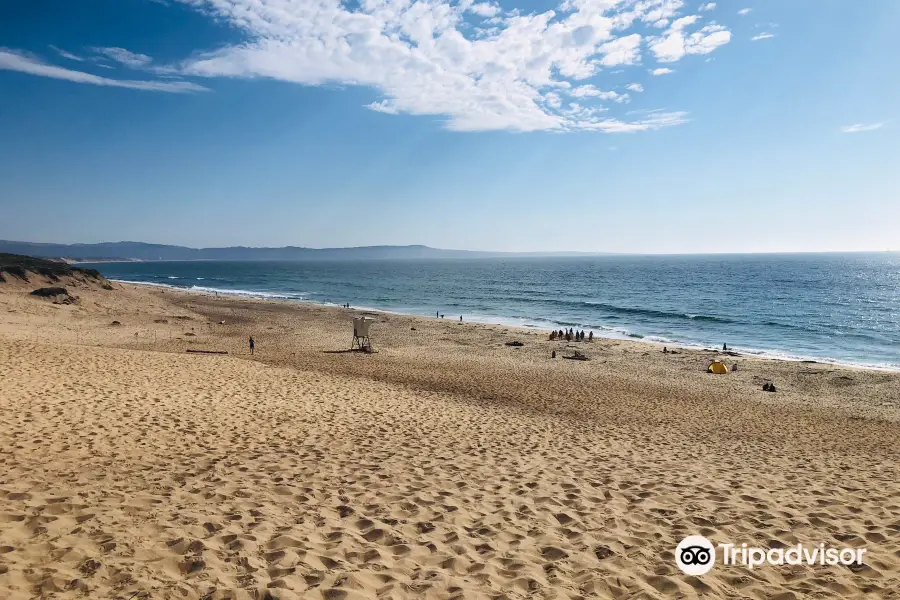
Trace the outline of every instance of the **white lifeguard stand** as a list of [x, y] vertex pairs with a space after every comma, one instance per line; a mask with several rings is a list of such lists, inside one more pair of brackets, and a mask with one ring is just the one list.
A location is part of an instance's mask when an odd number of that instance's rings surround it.
[[353, 339], [351, 345], [351, 351], [355, 347], [361, 350], [371, 350], [371, 344], [369, 331], [370, 325], [376, 320], [369, 317], [360, 316], [353, 318]]

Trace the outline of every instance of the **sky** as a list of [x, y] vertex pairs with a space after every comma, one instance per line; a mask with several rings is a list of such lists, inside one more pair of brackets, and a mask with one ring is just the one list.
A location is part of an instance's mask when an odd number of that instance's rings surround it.
[[895, 39], [900, 27], [900, 3], [895, 0], [732, 0], [702, 3], [695, 0], [430, 1], [416, 0], [12, 0], [0, 6], [0, 239], [66, 243], [129, 240], [203, 247], [237, 245], [331, 247], [391, 244], [479, 250], [665, 253], [900, 250], [900, 60]]

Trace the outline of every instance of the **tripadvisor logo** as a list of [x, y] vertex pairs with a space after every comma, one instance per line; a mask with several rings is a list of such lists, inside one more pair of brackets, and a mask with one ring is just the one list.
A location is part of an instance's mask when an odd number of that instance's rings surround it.
[[708, 573], [716, 563], [717, 550], [721, 557], [721, 563], [726, 566], [741, 566], [751, 569], [766, 564], [775, 566], [786, 565], [814, 565], [829, 566], [842, 565], [846, 566], [863, 564], [863, 556], [867, 549], [837, 548], [827, 546], [823, 543], [813, 546], [796, 545], [783, 548], [769, 548], [751, 547], [745, 544], [722, 543], [715, 545], [703, 536], [694, 535], [684, 538], [677, 546], [675, 552], [675, 560], [679, 569], [687, 575], [699, 576]]
[[676, 563], [680, 570], [688, 575], [698, 576], [707, 573], [713, 566], [715, 562], [716, 550], [710, 541], [706, 537], [694, 535], [684, 538], [678, 545], [675, 552]]

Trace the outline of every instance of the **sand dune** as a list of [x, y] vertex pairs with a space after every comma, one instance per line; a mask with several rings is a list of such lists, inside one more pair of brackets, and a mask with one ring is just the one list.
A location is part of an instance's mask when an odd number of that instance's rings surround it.
[[[382, 315], [376, 355], [329, 353], [348, 346], [346, 311], [209, 298], [128, 288], [105, 291], [84, 288], [76, 306], [56, 306], [8, 289], [0, 294], [0, 466], [0, 596], [7, 598], [280, 598], [707, 598], [896, 597], [900, 584], [899, 379], [893, 374], [742, 359], [742, 370], [719, 379], [699, 372], [706, 354], [661, 355], [655, 347], [604, 341], [588, 348], [592, 362], [551, 361], [545, 336], [509, 329]], [[812, 567], [717, 568], [701, 578], [682, 575], [673, 562], [674, 545], [687, 534], [764, 545], [822, 542], [869, 549], [864, 568]], [[784, 391], [773, 395], [758, 391], [761, 379], [776, 379]], [[243, 347], [249, 331], [257, 337], [259, 351], [251, 358]], [[229, 355], [186, 355], [186, 348], [224, 349]], [[503, 345], [512, 337], [526, 341], [521, 351]]]

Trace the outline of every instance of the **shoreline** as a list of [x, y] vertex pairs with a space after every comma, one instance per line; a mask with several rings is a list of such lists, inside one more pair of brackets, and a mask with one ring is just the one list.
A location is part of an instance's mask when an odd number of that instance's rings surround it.
[[[900, 365], [856, 362], [812, 355], [794, 355], [785, 351], [734, 346], [727, 351], [739, 353], [735, 358], [748, 358], [793, 363], [833, 365], [837, 367], [877, 372], [900, 373]], [[249, 290], [234, 290], [196, 286], [203, 289], [194, 289], [163, 283], [110, 279], [115, 283], [146, 287], [158, 288], [191, 294], [207, 295], [214, 298], [218, 292], [222, 297], [270, 302], [306, 304], [323, 307], [342, 309], [338, 304], [282, 295], [272, 292], [257, 292]], [[688, 342], [648, 339], [638, 334], [619, 333], [612, 329], [584, 330], [593, 331], [596, 338], [647, 345], [657, 348], [669, 347], [681, 350], [697, 352], [713, 352], [725, 354], [718, 346], [696, 344]], [[516, 328], [528, 332], [540, 332], [548, 335], [555, 328], [544, 325], [531, 325], [513, 322], [512, 318], [476, 315], [465, 322], [487, 325]], [[402, 312], [372, 307], [351, 305], [350, 310], [370, 312], [442, 321], [430, 315]], [[448, 318], [447, 322], [454, 322], [454, 318]], [[557, 329], [566, 327], [558, 325]]]

